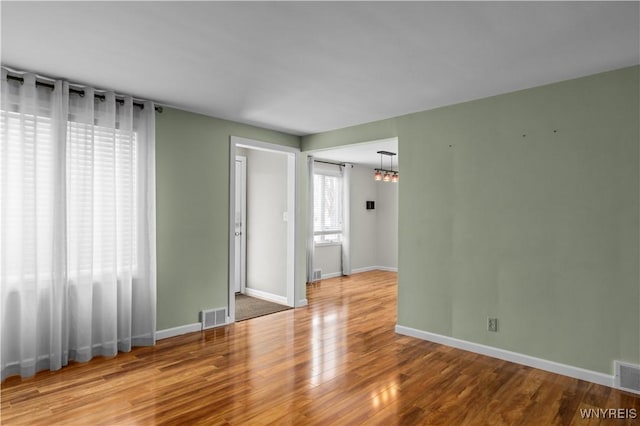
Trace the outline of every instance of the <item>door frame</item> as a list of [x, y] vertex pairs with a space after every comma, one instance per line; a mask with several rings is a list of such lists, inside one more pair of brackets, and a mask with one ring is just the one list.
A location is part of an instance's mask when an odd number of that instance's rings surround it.
[[[240, 238], [241, 242], [240, 255], [241, 258], [240, 263], [240, 285], [239, 291], [244, 294], [246, 286], [246, 167], [247, 157], [240, 155], [236, 155], [235, 167], [238, 168], [238, 162], [240, 163], [241, 173], [240, 192], [242, 195], [240, 210], [240, 224], [241, 222], [240, 231], [241, 233]], [[234, 292], [235, 290], [235, 276], [234, 279]], [[235, 271], [235, 261], [234, 263], [234, 273]], [[235, 248], [234, 250], [234, 258], [235, 256]]]
[[287, 239], [286, 280], [287, 306], [296, 307], [297, 296], [296, 298], [295, 271], [296, 237], [296, 221], [299, 211], [299, 200], [297, 184], [298, 180], [298, 161], [300, 149], [231, 135], [230, 139], [229, 162], [229, 214], [228, 237], [229, 246], [228, 287], [228, 322], [235, 322], [235, 185], [235, 172], [236, 148], [239, 147], [283, 154], [287, 155]]

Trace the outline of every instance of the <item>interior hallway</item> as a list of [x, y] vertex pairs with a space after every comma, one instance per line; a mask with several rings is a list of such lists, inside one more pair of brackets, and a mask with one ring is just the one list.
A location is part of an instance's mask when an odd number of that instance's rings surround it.
[[2, 385], [2, 424], [146, 424], [169, 423], [194, 424], [245, 423], [304, 424], [435, 424], [582, 424], [579, 408], [634, 408], [640, 412], [640, 397], [605, 387], [432, 343], [394, 334], [397, 278], [396, 273], [375, 271], [321, 281], [308, 287], [309, 306], [249, 320], [224, 327], [163, 340], [151, 348], [139, 348], [111, 359], [97, 358], [85, 364], [75, 363], [57, 372], [41, 372], [31, 379], [8, 378]]

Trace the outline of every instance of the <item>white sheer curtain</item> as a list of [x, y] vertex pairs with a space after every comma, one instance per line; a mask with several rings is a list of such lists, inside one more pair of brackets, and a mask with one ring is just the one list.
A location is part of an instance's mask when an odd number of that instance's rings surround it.
[[346, 164], [341, 167], [342, 177], [342, 186], [343, 184], [342, 193], [343, 198], [342, 207], [342, 212], [343, 216], [342, 221], [342, 275], [346, 276], [351, 275], [351, 263], [350, 240], [350, 185], [352, 164]]
[[112, 356], [135, 345], [155, 344], [155, 117], [153, 104], [147, 101], [141, 109], [129, 97], [116, 101], [115, 93], [101, 92], [98, 98], [92, 88], [84, 88], [84, 97], [70, 92], [68, 82], [52, 81], [53, 88], [37, 86], [34, 74], [23, 74], [23, 83], [7, 79], [7, 70], [3, 68], [0, 131], [0, 197], [1, 249], [0, 276], [2, 280], [1, 305], [2, 318], [1, 353], [2, 379], [11, 375], [30, 376], [43, 369], [58, 370], [70, 360], [86, 361], [96, 355]]

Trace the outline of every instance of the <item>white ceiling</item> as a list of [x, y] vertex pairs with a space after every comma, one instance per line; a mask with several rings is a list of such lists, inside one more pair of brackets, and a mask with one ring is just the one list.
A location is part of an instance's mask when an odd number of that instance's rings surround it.
[[639, 2], [401, 2], [1, 2], [1, 58], [4, 65], [133, 95], [191, 111], [302, 135], [358, 124], [628, 66], [640, 63]]

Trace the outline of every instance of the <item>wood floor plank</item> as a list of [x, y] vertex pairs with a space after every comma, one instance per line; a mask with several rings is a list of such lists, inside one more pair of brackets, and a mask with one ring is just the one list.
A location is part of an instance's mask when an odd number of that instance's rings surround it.
[[[9, 378], [2, 383], [0, 423], [4, 425], [65, 424], [142, 424], [250, 425], [407, 424], [477, 425], [610, 424], [601, 419], [583, 419], [580, 410], [617, 408], [635, 409], [640, 416], [640, 397], [629, 393], [405, 336], [395, 334], [397, 279], [393, 272], [372, 271], [323, 281], [307, 286], [309, 306], [249, 320], [223, 327], [162, 340], [153, 348], [139, 348], [112, 358], [97, 358], [87, 363], [74, 363], [56, 372], [43, 372], [30, 379]], [[632, 424], [638, 419], [623, 419], [618, 424]]]

